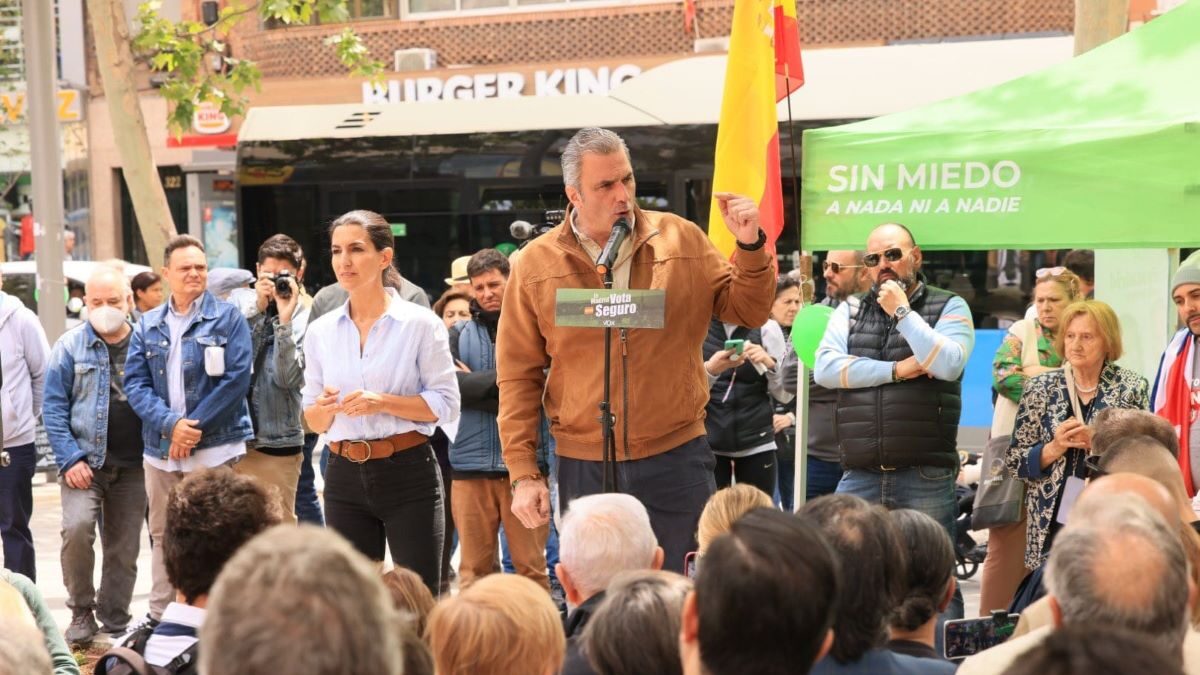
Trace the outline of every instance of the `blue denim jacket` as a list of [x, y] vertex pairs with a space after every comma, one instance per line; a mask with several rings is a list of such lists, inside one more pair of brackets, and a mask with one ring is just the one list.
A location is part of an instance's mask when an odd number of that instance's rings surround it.
[[108, 347], [88, 323], [84, 323], [61, 336], [53, 348], [46, 374], [43, 405], [43, 421], [60, 475], [83, 458], [95, 469], [102, 467], [106, 457], [111, 368]]
[[305, 382], [302, 343], [309, 310], [301, 304], [296, 310], [291, 322], [282, 326], [277, 316], [268, 316], [258, 313], [249, 318], [253, 342], [253, 354], [258, 354], [259, 370], [252, 377], [254, 384], [251, 403], [252, 414], [256, 425], [255, 447], [282, 448], [303, 446], [304, 430], [302, 424], [302, 389]]
[[[195, 450], [252, 439], [253, 435], [246, 398], [249, 389], [251, 364], [251, 338], [248, 324], [235, 306], [218, 300], [207, 291], [195, 301], [201, 304], [182, 337], [182, 351], [187, 418], [198, 420], [202, 437]], [[126, 364], [125, 389], [130, 405], [143, 421], [144, 455], [167, 459], [173, 430], [177, 422], [185, 416], [170, 409], [166, 369], [171, 337], [165, 319], [169, 302], [144, 314], [133, 334]], [[209, 346], [224, 347], [225, 373], [218, 377], [208, 376], [205, 370], [204, 351]]]

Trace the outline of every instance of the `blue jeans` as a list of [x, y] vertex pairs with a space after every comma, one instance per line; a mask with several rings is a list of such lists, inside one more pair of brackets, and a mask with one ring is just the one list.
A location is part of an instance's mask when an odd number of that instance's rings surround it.
[[843, 475], [843, 471], [840, 462], [831, 462], [822, 460], [809, 456], [806, 464], [807, 472], [806, 483], [807, 481], [806, 500], [811, 500], [824, 495], [831, 494], [837, 491]]
[[320, 503], [315, 488], [315, 474], [312, 464], [313, 451], [318, 435], [306, 433], [303, 446], [303, 460], [301, 464], [294, 508], [298, 521], [302, 523], [309, 523], [319, 526], [324, 526], [324, 519]]
[[33, 507], [32, 490], [32, 478], [35, 471], [37, 458], [34, 443], [7, 448], [12, 464], [0, 469], [0, 538], [3, 542], [4, 565], [7, 569], [21, 574], [36, 582], [34, 541], [29, 527]]
[[[957, 502], [955, 492], [957, 469], [944, 467], [922, 466], [887, 471], [866, 469], [852, 469], [845, 471], [837, 487], [837, 493], [854, 495], [873, 503], [881, 504], [890, 510], [903, 508], [916, 510], [927, 514], [942, 525], [953, 543], [956, 535]], [[939, 618], [936, 633], [936, 649], [941, 654], [943, 635], [942, 626], [946, 620], [961, 619], [964, 614], [964, 604], [960, 587], [956, 587], [954, 597], [947, 609]]]

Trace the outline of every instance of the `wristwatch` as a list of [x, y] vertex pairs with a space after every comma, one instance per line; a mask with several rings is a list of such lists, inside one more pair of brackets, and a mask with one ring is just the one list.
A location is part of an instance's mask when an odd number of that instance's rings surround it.
[[737, 247], [742, 250], [749, 251], [756, 251], [760, 249], [765, 245], [767, 238], [765, 231], [760, 228], [758, 231], [758, 238], [753, 244], [745, 244], [738, 240], [737, 243]]
[[895, 311], [894, 316], [897, 322], [898, 322], [908, 315], [911, 311], [910, 307], [906, 305], [898, 306]]

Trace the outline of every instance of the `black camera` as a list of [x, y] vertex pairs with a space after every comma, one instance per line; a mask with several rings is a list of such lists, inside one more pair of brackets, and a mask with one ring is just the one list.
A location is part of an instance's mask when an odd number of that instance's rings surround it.
[[514, 238], [523, 242], [522, 246], [551, 230], [562, 222], [565, 218], [565, 210], [550, 210], [544, 212], [544, 222], [538, 225], [534, 225], [526, 221], [519, 220], [514, 222], [510, 227], [510, 233]]
[[295, 277], [287, 270], [283, 270], [272, 276], [272, 281], [274, 285], [274, 293], [277, 298], [286, 300], [291, 298], [294, 291]]

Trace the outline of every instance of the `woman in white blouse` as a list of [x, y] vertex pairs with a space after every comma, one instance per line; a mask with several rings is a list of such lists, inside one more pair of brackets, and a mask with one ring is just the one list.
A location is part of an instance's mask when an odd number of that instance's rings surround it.
[[443, 498], [438, 465], [428, 440], [437, 425], [455, 420], [459, 414], [459, 394], [444, 323], [428, 309], [401, 299], [384, 281], [398, 272], [392, 267], [394, 239], [386, 219], [375, 213], [358, 209], [340, 216], [330, 227], [332, 263], [339, 285], [349, 293], [348, 303], [310, 324], [304, 346], [306, 369], [303, 395], [305, 419], [314, 431], [325, 434], [332, 452], [325, 479], [326, 522], [372, 560], [382, 560], [386, 541], [395, 565], [415, 570], [434, 594], [438, 594], [443, 530]]

